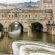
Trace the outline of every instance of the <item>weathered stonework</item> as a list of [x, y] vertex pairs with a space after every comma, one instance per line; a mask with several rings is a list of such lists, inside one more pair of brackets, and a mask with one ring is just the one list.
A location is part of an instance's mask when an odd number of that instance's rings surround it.
[[14, 22], [18, 22], [22, 24], [24, 28], [25, 32], [26, 31], [29, 29], [27, 28], [30, 24], [31, 26], [31, 23], [36, 22], [38, 22], [42, 24], [44, 28], [43, 29], [44, 32], [47, 32], [47, 26], [46, 26], [48, 23], [48, 21], [52, 21], [52, 11], [42, 10], [27, 10], [23, 9], [25, 10], [19, 9], [10, 9], [12, 10], [7, 10], [3, 11], [5, 10], [0, 10], [0, 19], [1, 21], [0, 22], [3, 26], [5, 31], [6, 27], [8, 31], [8, 29], [10, 24]]
[[[4, 27], [4, 31], [8, 31], [6, 32], [10, 31], [7, 29], [9, 29], [9, 25], [14, 22], [18, 22], [22, 24], [23, 26], [23, 30], [24, 32], [28, 32], [28, 27], [32, 26], [31, 25], [31, 23], [37, 22], [41, 23], [43, 27], [43, 31], [46, 32], [50, 32], [50, 31], [54, 32], [53, 31], [55, 30], [52, 31], [52, 29], [49, 31], [48, 28], [49, 26], [46, 24], [53, 24], [53, 23], [55, 19], [55, 7], [53, 7], [54, 5], [54, 0], [52, 0], [52, 3], [44, 3], [43, 0], [41, 0], [40, 3], [40, 9], [30, 9], [32, 10], [24, 9], [15, 8], [11, 9], [4, 9], [0, 10], [0, 22], [3, 26]], [[47, 5], [48, 5], [48, 6], [47, 7]]]

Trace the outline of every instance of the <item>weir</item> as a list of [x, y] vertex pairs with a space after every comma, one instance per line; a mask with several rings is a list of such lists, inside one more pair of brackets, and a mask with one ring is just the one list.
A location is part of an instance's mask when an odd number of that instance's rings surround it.
[[38, 54], [39, 55], [41, 54], [44, 55], [42, 54], [47, 55], [54, 55], [55, 53], [55, 46], [54, 48], [55, 45], [49, 44], [50, 43], [39, 42], [35, 41], [37, 42], [29, 41], [16, 41], [12, 43], [12, 45], [13, 55], [25, 55], [30, 54], [31, 55]]

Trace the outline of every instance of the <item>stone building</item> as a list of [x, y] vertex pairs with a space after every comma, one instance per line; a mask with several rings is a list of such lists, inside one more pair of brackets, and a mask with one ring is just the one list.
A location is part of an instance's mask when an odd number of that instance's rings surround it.
[[24, 29], [26, 32], [28, 28], [26, 28], [30, 25], [31, 27], [31, 23], [38, 22], [43, 26], [43, 31], [46, 32], [47, 30], [47, 25], [49, 21], [52, 22], [52, 10], [29, 10], [25, 9], [27, 10], [23, 9], [19, 9], [15, 8], [16, 9], [4, 10], [0, 10], [0, 21], [1, 19], [0, 23], [3, 25], [4, 29], [7, 29], [8, 30], [10, 24], [14, 22], [18, 22], [22, 24], [24, 28]]
[[40, 5], [41, 9], [52, 9], [53, 5], [53, 0], [40, 0]]
[[[52, 31], [52, 27], [53, 25], [52, 24], [54, 24], [54, 21], [55, 19], [54, 18], [55, 18], [55, 15], [54, 14], [55, 12], [54, 12], [55, 10], [54, 10], [55, 8], [53, 7], [54, 6], [54, 2], [53, 2], [54, 0], [52, 1], [52, 0], [49, 0], [49, 1], [48, 0], [40, 0], [40, 8], [38, 9], [36, 8], [36, 9], [20, 9], [20, 8], [17, 8], [16, 7], [12, 9], [3, 9], [2, 10], [0, 9], [0, 22], [3, 27], [3, 30], [8, 32], [9, 31], [9, 25], [11, 25], [12, 23], [14, 23], [14, 22], [19, 22], [20, 24], [22, 24], [23, 27], [23, 30], [24, 32], [28, 32], [28, 27], [31, 27], [31, 24], [37, 22], [38, 23], [40, 23], [43, 26], [43, 30], [44, 32], [49, 32], [50, 33], [50, 31], [51, 31], [51, 33], [54, 32], [54, 30]], [[50, 26], [51, 28], [48, 27]], [[51, 29], [51, 30], [50, 30]]]

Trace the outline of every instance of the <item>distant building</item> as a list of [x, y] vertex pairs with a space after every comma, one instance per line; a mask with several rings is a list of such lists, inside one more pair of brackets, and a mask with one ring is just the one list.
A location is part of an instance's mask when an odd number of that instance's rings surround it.
[[53, 4], [52, 0], [40, 0], [41, 8], [42, 9], [52, 9], [53, 5], [51, 4]]

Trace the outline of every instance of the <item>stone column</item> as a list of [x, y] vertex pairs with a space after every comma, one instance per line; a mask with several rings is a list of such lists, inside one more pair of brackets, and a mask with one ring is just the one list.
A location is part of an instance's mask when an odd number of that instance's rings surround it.
[[43, 9], [43, 0], [40, 0], [40, 9]]
[[43, 32], [47, 32], [47, 26], [44, 21], [43, 26]]
[[31, 26], [28, 26], [28, 37], [32, 37], [32, 35]]
[[53, 21], [55, 24], [55, 0], [52, 0], [53, 4], [52, 3], [53, 6], [53, 10], [52, 8], [53, 12]]
[[1, 37], [2, 31], [1, 33], [0, 31], [0, 39]]

